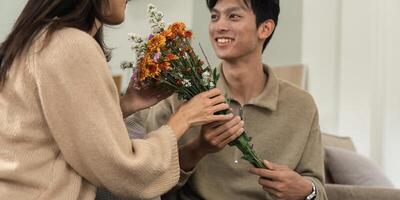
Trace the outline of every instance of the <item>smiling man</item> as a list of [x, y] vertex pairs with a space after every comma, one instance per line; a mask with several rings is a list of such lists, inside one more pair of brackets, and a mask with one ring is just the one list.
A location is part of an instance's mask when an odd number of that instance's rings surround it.
[[[262, 55], [273, 34], [278, 21], [280, 9], [278, 0], [206, 0], [211, 13], [211, 20], [209, 26], [209, 34], [211, 42], [216, 54], [221, 60], [221, 64], [217, 69], [222, 74], [217, 86], [226, 92], [234, 112], [239, 115], [245, 123], [238, 123], [239, 118], [222, 124], [211, 124], [193, 129], [180, 140], [179, 156], [181, 169], [181, 178], [179, 184], [163, 198], [168, 199], [205, 199], [209, 200], [234, 199], [264, 199], [307, 200], [314, 199], [323, 200], [327, 199], [323, 184], [323, 155], [317, 109], [312, 97], [305, 91], [277, 78], [268, 66], [262, 64]], [[268, 169], [254, 169], [245, 161], [234, 162], [238, 154], [237, 150], [225, 146], [231, 141], [241, 134], [242, 130], [237, 133], [237, 126], [244, 126], [245, 130], [253, 139], [254, 148], [261, 158], [268, 160], [264, 162]], [[159, 127], [181, 103], [174, 96], [153, 107], [149, 112], [141, 116], [148, 131]]]

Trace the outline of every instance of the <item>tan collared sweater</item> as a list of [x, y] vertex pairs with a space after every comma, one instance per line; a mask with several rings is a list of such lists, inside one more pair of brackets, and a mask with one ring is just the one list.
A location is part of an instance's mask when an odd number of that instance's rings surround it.
[[[245, 123], [245, 129], [248, 135], [253, 138], [251, 142], [260, 158], [280, 164], [284, 164], [304, 177], [313, 181], [317, 189], [317, 200], [327, 200], [326, 193], [323, 185], [324, 181], [323, 153], [318, 118], [318, 111], [311, 95], [291, 84], [276, 77], [269, 68], [265, 66], [264, 71], [268, 76], [268, 82], [259, 96], [253, 99], [242, 107], [233, 99], [230, 106], [236, 113], [241, 115]], [[235, 199], [251, 200], [272, 199], [262, 188], [258, 183], [258, 177], [249, 173], [248, 170], [251, 166], [246, 161], [240, 160], [240, 154], [235, 148], [227, 146], [221, 151], [204, 157], [192, 172], [181, 171], [181, 178], [175, 191], [169, 192], [171, 196], [177, 195], [180, 200], [193, 200], [204, 199], [208, 200]], [[142, 123], [149, 132], [167, 120], [170, 114], [179, 107], [179, 103], [174, 95], [151, 109], [137, 114], [141, 119], [137, 122]], [[180, 140], [180, 144], [184, 144], [201, 133], [199, 127], [192, 129]], [[227, 98], [231, 97], [228, 85], [222, 74], [217, 86], [227, 93]], [[237, 157], [239, 161], [237, 165], [234, 161]]]
[[15, 60], [9, 72], [6, 84], [0, 94], [0, 200], [93, 200], [95, 195], [95, 185], [106, 188], [118, 195], [137, 198], [150, 198], [165, 192], [177, 183], [179, 176], [179, 169], [176, 138], [168, 126], [164, 126], [148, 134], [145, 139], [130, 140], [123, 119], [119, 103], [119, 97], [102, 50], [93, 38], [84, 32], [70, 27], [54, 33], [49, 44], [40, 52], [43, 37], [37, 40], [31, 48]]

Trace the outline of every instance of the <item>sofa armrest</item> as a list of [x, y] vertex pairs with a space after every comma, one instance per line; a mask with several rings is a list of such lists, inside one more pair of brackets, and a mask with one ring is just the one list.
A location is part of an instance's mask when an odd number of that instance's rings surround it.
[[400, 189], [391, 188], [383, 187], [376, 187], [360, 186], [350, 185], [330, 184], [325, 184], [327, 195], [329, 200], [378, 200], [376, 199], [383, 200], [400, 200]]

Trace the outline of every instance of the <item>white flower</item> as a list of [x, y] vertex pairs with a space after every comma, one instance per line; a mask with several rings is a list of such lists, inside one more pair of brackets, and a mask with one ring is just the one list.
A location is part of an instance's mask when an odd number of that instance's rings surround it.
[[192, 85], [190, 81], [191, 80], [184, 79], [182, 82], [183, 86], [186, 87], [191, 87]]
[[140, 35], [133, 33], [129, 33], [128, 36], [129, 40], [136, 43], [143, 43], [144, 41], [144, 40]]
[[210, 85], [209, 84], [211, 81], [211, 77], [209, 72], [208, 71], [204, 71], [202, 74], [202, 78], [204, 86]]
[[123, 61], [120, 66], [121, 66], [122, 69], [125, 70], [129, 68], [133, 68], [134, 67], [134, 63], [133, 62]]
[[202, 77], [204, 82], [207, 82], [210, 78], [210, 73], [207, 71], [206, 71], [202, 73]]
[[148, 10], [147, 10], [149, 17], [149, 22], [151, 26], [152, 32], [156, 34], [164, 30], [165, 28], [165, 23], [163, 19], [164, 15], [162, 12], [158, 11], [157, 11], [155, 6], [151, 4], [148, 5]]
[[155, 10], [156, 9], [154, 5], [152, 4], [148, 4], [148, 7], [147, 12], [151, 12]]
[[146, 51], [146, 43], [132, 43], [131, 48], [134, 52], [135, 51], [137, 57], [137, 61], [138, 60], [143, 57]]

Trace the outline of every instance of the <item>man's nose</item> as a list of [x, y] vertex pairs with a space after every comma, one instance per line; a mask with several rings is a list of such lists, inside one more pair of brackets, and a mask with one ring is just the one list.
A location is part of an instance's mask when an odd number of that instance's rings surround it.
[[229, 31], [229, 26], [228, 21], [222, 18], [223, 19], [218, 20], [215, 25], [216, 27], [216, 31], [220, 33], [224, 33], [228, 31]]

